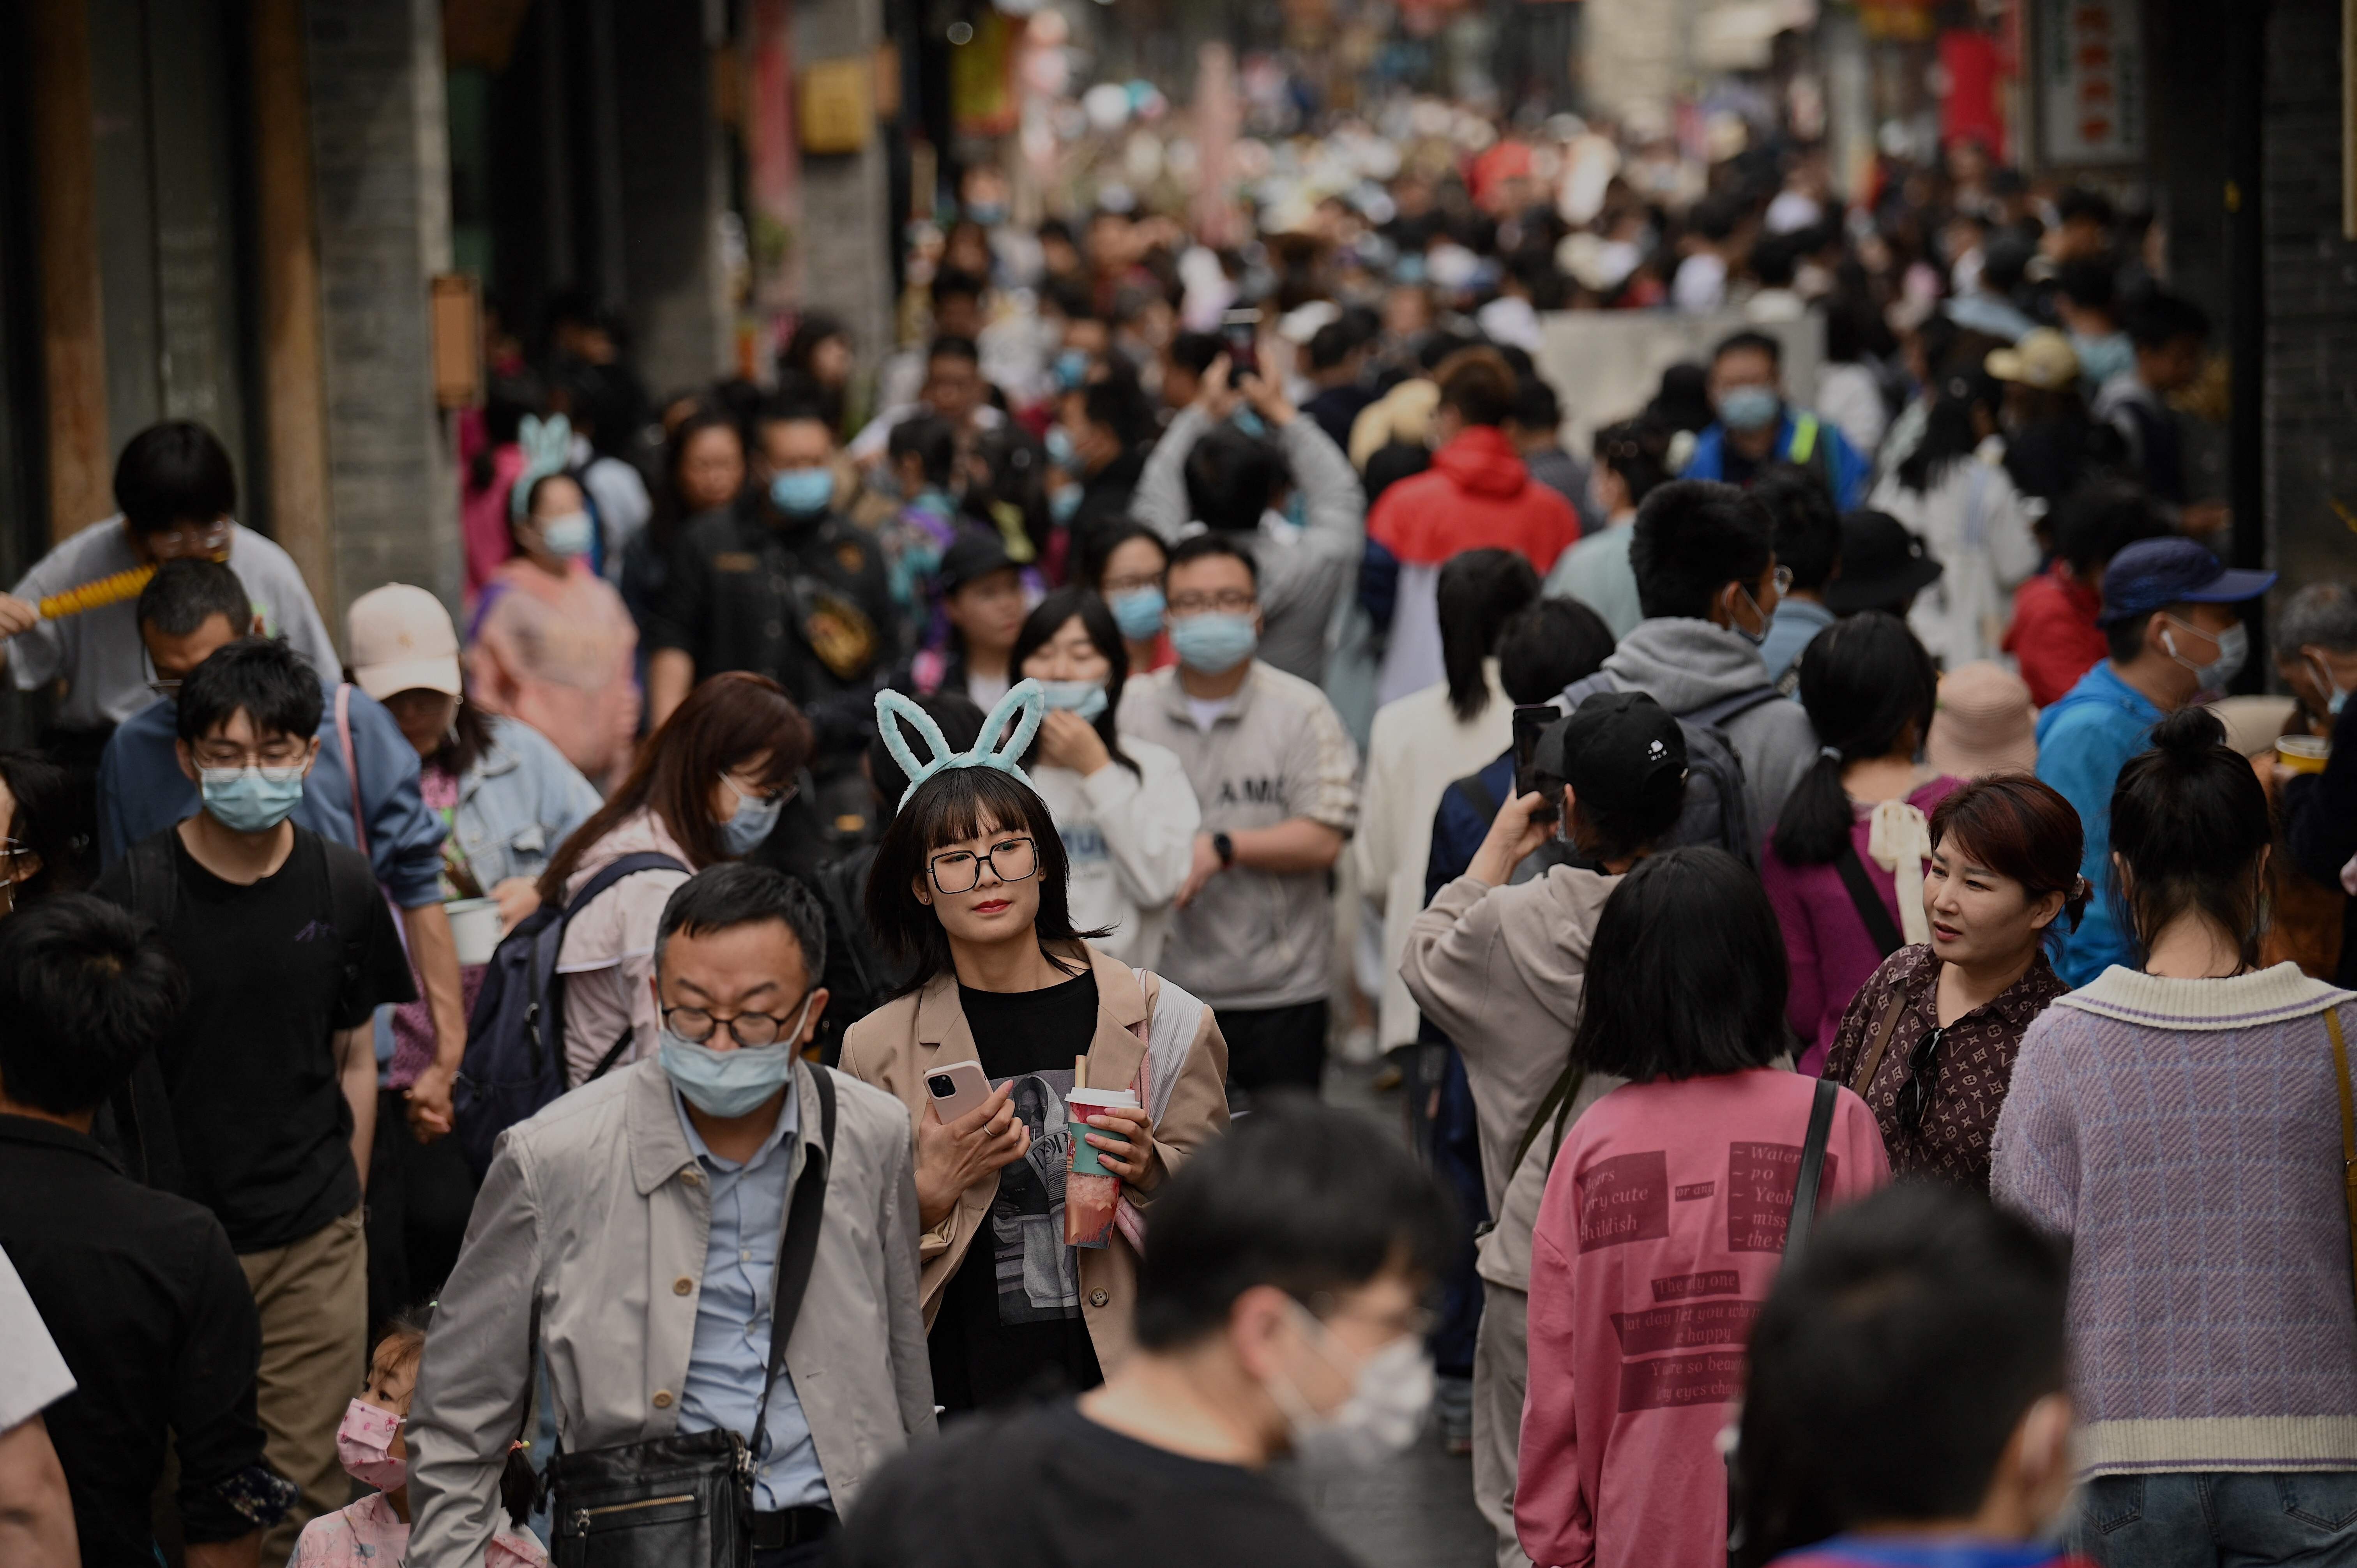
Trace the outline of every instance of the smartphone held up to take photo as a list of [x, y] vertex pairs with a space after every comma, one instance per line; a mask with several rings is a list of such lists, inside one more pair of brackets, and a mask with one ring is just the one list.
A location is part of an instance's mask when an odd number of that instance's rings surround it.
[[[1565, 715], [1552, 703], [1516, 705], [1512, 714], [1512, 733], [1514, 762], [1513, 789], [1518, 798], [1538, 789], [1534, 764], [1536, 749], [1541, 732]], [[1559, 808], [1552, 804], [1533, 814], [1533, 822], [1553, 822]]]

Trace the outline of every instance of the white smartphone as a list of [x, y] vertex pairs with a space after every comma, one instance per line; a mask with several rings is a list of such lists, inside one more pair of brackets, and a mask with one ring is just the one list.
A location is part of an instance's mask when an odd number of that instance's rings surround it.
[[962, 1060], [948, 1063], [926, 1074], [926, 1087], [939, 1122], [946, 1124], [978, 1109], [993, 1092], [985, 1070], [978, 1061]]

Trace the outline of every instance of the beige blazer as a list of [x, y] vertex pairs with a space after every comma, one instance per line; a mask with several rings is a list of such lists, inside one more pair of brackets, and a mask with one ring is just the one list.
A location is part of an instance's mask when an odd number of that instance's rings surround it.
[[[1158, 975], [1139, 973], [1099, 950], [1088, 948], [1099, 996], [1098, 1024], [1088, 1051], [1088, 1082], [1098, 1087], [1131, 1086], [1147, 1059], [1150, 1035], [1156, 1064], [1146, 1104], [1155, 1107], [1155, 1143], [1166, 1173], [1174, 1175], [1190, 1155], [1227, 1128], [1226, 1047], [1211, 1009]], [[845, 1033], [841, 1069], [900, 1098], [914, 1122], [930, 1110], [924, 1078], [943, 1062], [979, 1059], [953, 974], [945, 974], [872, 1012]], [[1125, 1237], [1117, 1232], [1109, 1247], [1082, 1250], [1079, 1269], [1083, 1314], [1100, 1365], [1109, 1376], [1132, 1348], [1137, 1257]], [[946, 1286], [985, 1221], [998, 1186], [995, 1173], [968, 1187], [945, 1221], [920, 1238], [920, 1295], [929, 1333]], [[1130, 1188], [1128, 1195], [1145, 1213], [1150, 1239], [1150, 1196]]]

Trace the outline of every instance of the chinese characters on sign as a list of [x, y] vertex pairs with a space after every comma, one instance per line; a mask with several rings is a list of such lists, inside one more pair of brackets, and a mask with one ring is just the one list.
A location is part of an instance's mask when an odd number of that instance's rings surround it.
[[2056, 165], [2116, 164], [2140, 161], [2144, 156], [2146, 74], [2137, 0], [2061, 0], [2038, 9], [2038, 69], [2041, 78], [2040, 119], [2046, 160]]

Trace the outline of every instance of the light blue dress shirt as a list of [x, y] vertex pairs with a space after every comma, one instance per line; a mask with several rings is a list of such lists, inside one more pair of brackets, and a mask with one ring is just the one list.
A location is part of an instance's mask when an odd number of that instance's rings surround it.
[[[711, 1224], [689, 1364], [683, 1387], [678, 1428], [683, 1434], [723, 1428], [749, 1434], [757, 1413], [770, 1355], [774, 1269], [783, 1226], [797, 1119], [796, 1095], [789, 1089], [775, 1130], [748, 1162], [737, 1164], [713, 1155], [701, 1138], [676, 1090], [673, 1094], [683, 1134], [710, 1184]], [[766, 1413], [767, 1445], [755, 1444], [755, 1508], [763, 1513], [811, 1505], [832, 1506], [831, 1497], [790, 1371], [781, 1367]]]

